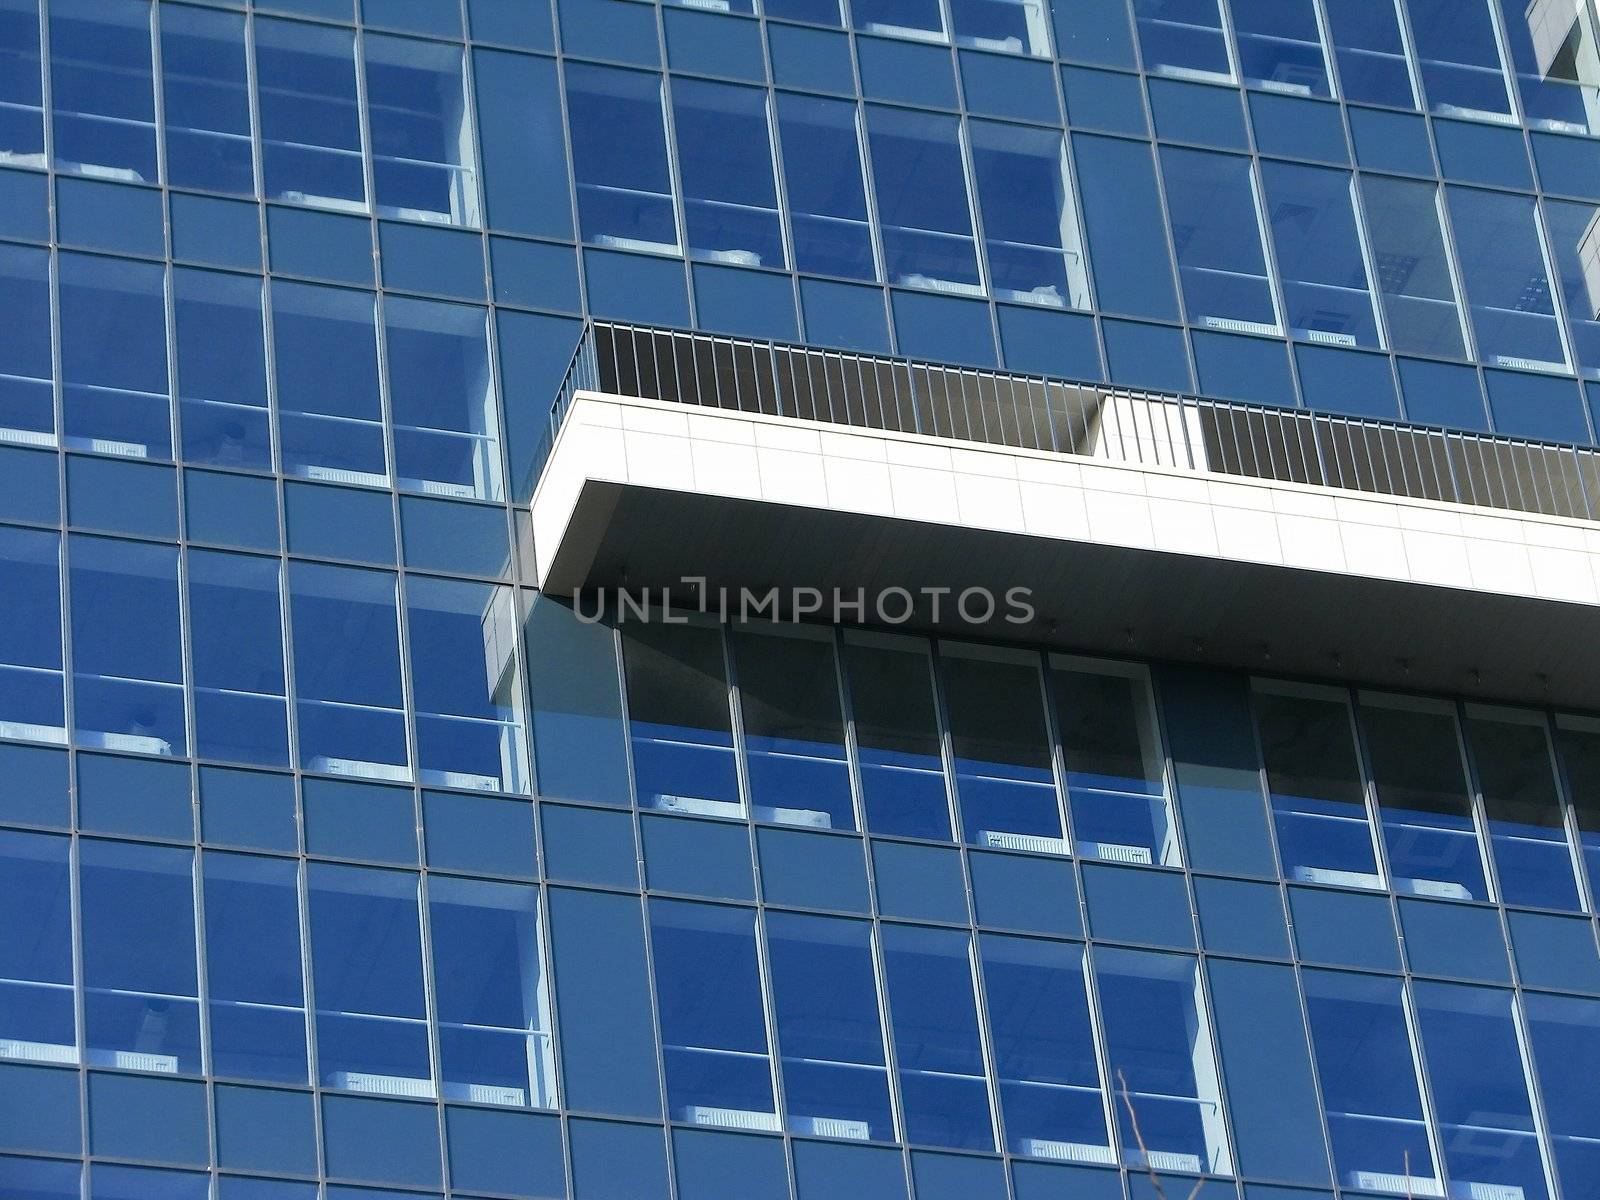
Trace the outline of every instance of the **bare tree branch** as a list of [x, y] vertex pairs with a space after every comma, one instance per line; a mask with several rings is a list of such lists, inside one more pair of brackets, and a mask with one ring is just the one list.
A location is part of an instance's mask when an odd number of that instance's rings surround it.
[[[1132, 1133], [1148, 1177], [1159, 1200], [1169, 1200], [1165, 1188], [1151, 1161], [1136, 1109], [1132, 1101], [1125, 1074], [1119, 1066], [1117, 1070], [1118, 1090], [1128, 1115]], [[1196, 1200], [1207, 1181], [1202, 1177], [1197, 1179], [1187, 1196], [1187, 1200]]]

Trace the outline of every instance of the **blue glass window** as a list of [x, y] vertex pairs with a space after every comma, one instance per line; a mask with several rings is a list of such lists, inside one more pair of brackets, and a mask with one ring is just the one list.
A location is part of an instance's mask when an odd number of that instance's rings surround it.
[[60, 586], [60, 537], [56, 533], [0, 527], [0, 737], [56, 742], [66, 741]]
[[428, 898], [443, 1090], [446, 1098], [519, 1106], [550, 1107], [556, 1102], [547, 977], [540, 940], [538, 894], [532, 887], [434, 876], [429, 879]]
[[1503, 903], [1575, 910], [1579, 907], [1574, 870], [1551, 761], [1549, 740], [1543, 716], [1539, 712], [1474, 705], [1466, 706], [1466, 732], [1489, 827], [1490, 840], [1501, 899]]
[[1555, 313], [1549, 271], [1541, 245], [1533, 198], [1506, 193], [1454, 187], [1446, 189], [1449, 212], [1456, 242], [1463, 286], [1470, 308], [1480, 361], [1506, 366], [1558, 371], [1567, 370], [1567, 358]]
[[265, 190], [268, 197], [355, 211], [367, 210], [353, 35], [349, 30], [257, 18], [254, 28], [259, 113]]
[[384, 319], [397, 473], [401, 486], [437, 495], [494, 500], [502, 497], [502, 468], [498, 417], [486, 343], [487, 316], [483, 309], [400, 298], [385, 298]]
[[878, 278], [864, 190], [856, 106], [851, 102], [778, 92], [776, 103], [792, 243], [798, 271], [868, 280]]
[[633, 767], [638, 802], [640, 806], [707, 815], [742, 816], [735, 761], [728, 691], [720, 632], [714, 627], [653, 621], [624, 625], [623, 649]]
[[825, 828], [854, 829], [855, 825], [850, 779], [846, 759], [838, 677], [829, 633], [802, 626], [775, 627], [771, 633], [734, 632], [731, 638], [739, 687], [750, 796], [756, 819]]
[[16, 1200], [80, 1200], [83, 1166], [78, 1162], [16, 1157], [0, 1157], [0, 1182]]
[[1163, 146], [1160, 155], [1180, 276], [1189, 321], [1206, 328], [1272, 334], [1281, 332], [1267, 271], [1263, 241], [1249, 159]]
[[[1224, 1130], [1217, 1068], [1194, 959], [1185, 956], [1098, 948], [1093, 956], [1113, 1098], [1121, 1139], [1123, 1161], [1130, 1166], [1196, 1172], [1230, 1173], [1231, 1162]], [[1136, 1118], [1140, 1130], [1136, 1137], [1132, 1124]]]
[[1283, 870], [1294, 880], [1359, 887], [1381, 888], [1347, 694], [1337, 689], [1255, 680], [1254, 701]]
[[652, 952], [670, 1115], [694, 1125], [725, 1125], [740, 1128], [778, 1129], [756, 945], [754, 910], [671, 901], [653, 901], [650, 906]]
[[1600, 55], [1597, 50], [1593, 11], [1586, 5], [1564, 6], [1520, 3], [1515, 0], [1495, 0], [1501, 13], [1509, 58], [1520, 97], [1525, 122], [1532, 127], [1579, 134], [1600, 132]]
[[8, 937], [0, 947], [0, 1056], [44, 1062], [76, 1063], [78, 1059], [74, 1016], [69, 844], [65, 838], [16, 832], [0, 832], [0, 922], [6, 929], [28, 931], [26, 936]]
[[1076, 854], [1115, 861], [1181, 865], [1181, 853], [1166, 794], [1163, 760], [1148, 672], [1142, 667], [1052, 655], [1051, 680], [1066, 765], [1066, 778]]
[[1600, 252], [1600, 224], [1595, 223], [1600, 207], [1546, 199], [1543, 204], [1543, 212], [1566, 311], [1573, 355], [1580, 372], [1590, 378], [1600, 378], [1600, 275], [1585, 269], [1585, 256]]
[[1396, 8], [1397, 0], [1324, 0], [1342, 94], [1347, 100], [1407, 108], [1418, 107]]
[[991, 287], [996, 298], [1056, 307], [1089, 308], [1090, 301], [1078, 209], [1068, 169], [1062, 135], [1059, 131], [972, 121], [969, 134], [976, 187], [981, 211]]
[[78, 847], [85, 1026], [90, 1064], [145, 1071], [197, 1073], [201, 1071], [200, 1033], [192, 873], [193, 851], [150, 845], [83, 840]]
[[859, 31], [941, 43], [949, 40], [940, 0], [851, 0], [850, 9], [854, 26]]
[[985, 934], [981, 939], [982, 968], [1007, 1148], [1013, 1153], [1062, 1161], [1100, 1163], [1115, 1162], [1108, 1134], [1099, 1067], [1095, 1052], [1084, 969], [1084, 951], [1081, 945]]
[[307, 1037], [298, 892], [298, 865], [292, 860], [208, 851], [203, 856], [206, 967], [211, 1068], [216, 1075], [299, 1083], [307, 1082]]
[[7, 337], [0, 341], [0, 440], [31, 445], [55, 446], [52, 385], [49, 257], [46, 251], [0, 245], [0, 288], [6, 296]]
[[1045, 0], [950, 0], [951, 18], [957, 43], [962, 46], [1047, 57], [1051, 54], [1049, 31], [1050, 18]]
[[386, 485], [388, 481], [379, 389], [374, 298], [368, 293], [274, 281], [272, 289], [272, 320], [280, 444], [285, 472], [307, 478], [336, 482]]
[[993, 1150], [994, 1136], [974, 991], [970, 938], [966, 932], [884, 924], [882, 933], [886, 978], [906, 1141], [914, 1144]]
[[1447, 1174], [1455, 1192], [1474, 1194], [1500, 1186], [1514, 1189], [1527, 1200], [1542, 1200], [1548, 1194], [1529, 1092], [1529, 1084], [1513, 1016], [1512, 992], [1438, 983], [1415, 984], [1419, 1030]]
[[1031, 654], [981, 646], [941, 643], [941, 660], [962, 824], [967, 842], [981, 846], [1054, 852], [1066, 851], [1045, 725], [1037, 657]]
[[1583, 1195], [1600, 1173], [1600, 1112], [1593, 1102], [1593, 1081], [1600, 1072], [1600, 1001], [1528, 993], [1523, 997], [1532, 1060], [1535, 1066], [1544, 1103], [1544, 1115], [1558, 1178], [1566, 1195]]
[[54, 151], [57, 167], [99, 177], [158, 182], [150, 0], [55, 0], [48, 6]]
[[667, 153], [660, 76], [573, 63], [565, 67], [568, 113], [581, 233], [585, 241], [614, 248], [678, 254], [680, 248]]
[[1432, 1155], [1400, 980], [1395, 978], [1306, 970], [1303, 977], [1308, 1017], [1338, 1182], [1348, 1189], [1404, 1195], [1441, 1196], [1442, 1192]]
[[1406, 0], [1413, 43], [1429, 108], [1436, 114], [1512, 123], [1514, 119], [1497, 40], [1487, 0]]
[[416, 875], [411, 873], [314, 863], [309, 866], [310, 920], [319, 1072], [323, 1086], [362, 1092], [433, 1097], [425, 1006]]
[[1313, 0], [1229, 0], [1241, 74], [1245, 84], [1294, 95], [1331, 96], [1330, 82]]
[[84, 745], [149, 754], [182, 755], [186, 753], [177, 552], [174, 547], [74, 536], [69, 545], [73, 664], [74, 715], [77, 741]]
[[60, 324], [64, 427], [69, 447], [140, 458], [171, 459], [171, 439], [163, 268], [149, 264], [63, 253], [59, 258]]
[[245, 39], [244, 16], [177, 6], [160, 9], [163, 119], [168, 183], [173, 185], [254, 196], [255, 189]]
[[672, 86], [673, 114], [688, 250], [695, 258], [734, 265], [784, 267], [785, 259], [776, 195], [765, 95], [763, 90], [689, 79], [675, 79]]
[[367, 35], [363, 47], [368, 123], [372, 149], [374, 199], [381, 214], [460, 225], [476, 225], [479, 221], [478, 183], [460, 46], [419, 40]]
[[1418, 895], [1488, 900], [1481, 849], [1461, 756], [1461, 743], [1452, 704], [1403, 696], [1364, 692], [1358, 697], [1360, 721], [1373, 777], [1393, 888]]
[[928, 649], [925, 640], [852, 630], [845, 633], [843, 653], [856, 741], [865, 823], [872, 832], [947, 840], [950, 836], [949, 799], [944, 776]]
[[177, 385], [184, 460], [264, 470], [272, 466], [272, 455], [264, 344], [261, 281], [257, 278], [178, 268], [173, 271]]
[[795, 1134], [894, 1141], [883, 1036], [878, 1008], [869, 924], [837, 918], [770, 912], [765, 923], [776, 1029], [789, 1130]]
[[868, 111], [869, 142], [886, 272], [891, 283], [959, 294], [981, 294], [970, 211], [955, 118], [897, 109], [873, 108]]
[[1361, 183], [1369, 241], [1388, 326], [1390, 348], [1400, 352], [1459, 358], [1466, 356], [1464, 329], [1442, 232], [1437, 185], [1364, 174]]
[[1355, 218], [1351, 175], [1347, 172], [1263, 160], [1262, 175], [1265, 201], [1290, 333], [1297, 338], [1329, 345], [1378, 347], [1382, 345], [1372, 290]]
[[1233, 82], [1233, 72], [1229, 57], [1218, 0], [1135, 0], [1134, 7], [1141, 51], [1147, 70], [1175, 78]]
[[209, 1176], [202, 1173], [119, 1166], [100, 1163], [91, 1167], [88, 1194], [90, 1200], [206, 1200], [210, 1186]]
[[43, 112], [38, 0], [0, 0], [0, 156], [14, 156], [11, 161], [44, 167]]
[[412, 576], [407, 581], [406, 600], [419, 771], [424, 782], [459, 788], [527, 792], [526, 721], [520, 670], [516, 655], [517, 627], [512, 590], [494, 585]]
[[301, 765], [310, 770], [369, 778], [409, 780], [396, 610], [395, 577], [388, 573], [297, 562], [290, 569], [297, 719]]
[[281, 635], [280, 568], [278, 560], [195, 549], [188, 553], [189, 604], [197, 750], [202, 757], [288, 766], [287, 708]]
[[1556, 717], [1556, 742], [1560, 753], [1579, 838], [1584, 869], [1590, 882], [1591, 894], [1600, 896], [1600, 720], [1564, 714]]

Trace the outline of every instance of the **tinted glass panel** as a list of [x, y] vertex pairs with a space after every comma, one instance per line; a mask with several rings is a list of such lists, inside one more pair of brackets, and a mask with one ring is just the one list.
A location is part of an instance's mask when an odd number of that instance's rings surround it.
[[1377, 347], [1382, 345], [1368, 272], [1355, 219], [1352, 176], [1347, 172], [1266, 161], [1261, 165], [1265, 201], [1290, 332], [1293, 337], [1328, 345]]
[[877, 275], [865, 197], [856, 109], [850, 102], [779, 92], [776, 104], [795, 264], [799, 271], [873, 280]]
[[765, 93], [756, 89], [677, 78], [672, 87], [674, 124], [688, 248], [692, 256], [729, 265], [781, 267], [786, 265], [776, 197]]
[[378, 378], [377, 343], [374, 297], [367, 293], [275, 281], [272, 288], [273, 338], [280, 440], [285, 472], [312, 479], [383, 486], [388, 482]]
[[1416, 108], [1416, 98], [1395, 5], [1399, 0], [1324, 0], [1342, 94], [1350, 101], [1374, 103], [1398, 107]]
[[364, 212], [366, 196], [352, 33], [341, 29], [262, 19], [255, 22], [256, 71], [265, 191], [269, 197]]
[[1487, 0], [1405, 0], [1424, 91], [1431, 110], [1440, 114], [1510, 122], [1512, 110]]
[[1515, 3], [1510, 0], [1495, 0], [1501, 14], [1508, 55], [1521, 101], [1524, 118], [1533, 127], [1580, 134], [1600, 132], [1600, 113], [1596, 113], [1597, 85], [1600, 81], [1600, 55], [1596, 46], [1594, 15], [1589, 6], [1577, 5], [1574, 12]]
[[9, 929], [30, 931], [29, 936], [8, 938], [0, 949], [0, 1056], [25, 1060], [68, 1063], [77, 1061], [77, 1038], [74, 1021], [69, 842], [64, 838], [15, 832], [0, 832], [0, 921]]
[[924, 640], [854, 632], [846, 632], [843, 653], [856, 739], [865, 821], [872, 832], [949, 839], [949, 810], [928, 654]]
[[1327, 96], [1331, 93], [1315, 8], [1311, 0], [1229, 0], [1242, 78], [1245, 84], [1291, 94]]
[[1439, 202], [1436, 185], [1365, 175], [1361, 182], [1375, 273], [1382, 294], [1392, 350], [1462, 359], [1466, 355], [1462, 321], [1440, 224]]
[[60, 539], [57, 533], [0, 527], [0, 735], [10, 738], [62, 742], [66, 740], [60, 585]]
[[1469, 304], [1480, 360], [1506, 366], [1565, 371], [1567, 359], [1556, 317], [1549, 274], [1539, 236], [1532, 197], [1452, 187], [1447, 190], [1450, 217], [1455, 234], [1463, 285]]
[[196, 741], [201, 756], [270, 765], [288, 765], [287, 711], [281, 629], [280, 564], [275, 560], [191, 549], [187, 557], [191, 652], [194, 673]]
[[1554, 264], [1558, 273], [1567, 315], [1572, 352], [1579, 372], [1592, 378], [1600, 378], [1600, 277], [1584, 270], [1585, 255], [1594, 236], [1590, 231], [1600, 209], [1592, 205], [1546, 200], [1542, 209]]
[[471, 225], [479, 223], [477, 185], [472, 133], [462, 73], [462, 48], [440, 43], [368, 35], [364, 40], [363, 53], [375, 199], [380, 213], [422, 220]]
[[852, 0], [850, 8], [855, 28], [865, 32], [886, 34], [924, 41], [946, 41], [947, 37], [942, 10], [938, 0]]
[[955, 119], [908, 110], [876, 108], [868, 110], [868, 132], [886, 272], [891, 283], [964, 294], [981, 294], [970, 212]]
[[728, 694], [720, 632], [714, 628], [653, 622], [625, 624], [623, 644], [630, 733], [637, 798], [641, 806], [709, 815], [742, 816], [743, 810], [739, 795]]
[[1209, 328], [1275, 334], [1279, 327], [1266, 264], [1249, 159], [1163, 146], [1161, 157], [1174, 240], [1189, 321]]
[[1049, 18], [1046, 4], [1041, 0], [951, 0], [950, 6], [957, 44], [979, 48], [1046, 56], [1050, 55]]
[[1593, 894], [1600, 895], [1600, 723], [1591, 718], [1562, 715], [1556, 721], [1556, 739], [1580, 839], [1582, 857]]
[[244, 16], [179, 7], [161, 9], [162, 100], [168, 182], [172, 185], [247, 195], [255, 195]]
[[1592, 1083], [1600, 1069], [1600, 1001], [1530, 994], [1524, 997], [1530, 1048], [1544, 1102], [1545, 1120], [1553, 1151], [1556, 1172], [1565, 1193], [1582, 1195], [1591, 1185], [1600, 1169], [1600, 1115], [1592, 1101]]
[[37, 0], [3, 0], [0, 4], [0, 149], [39, 166], [44, 166], [43, 151], [42, 91], [38, 9]]
[[1232, 82], [1233, 78], [1218, 0], [1135, 0], [1134, 5], [1140, 44], [1146, 68], [1157, 73], [1179, 78]]
[[69, 447], [140, 458], [171, 458], [171, 440], [165, 320], [164, 271], [156, 265], [65, 254], [59, 260], [61, 367], [63, 386], [63, 422]]
[[52, 385], [49, 259], [47, 252], [0, 245], [0, 287], [5, 291], [8, 335], [0, 344], [0, 441], [55, 446]]
[[118, 179], [158, 182], [152, 59], [151, 6], [148, 0], [59, 0], [48, 5], [54, 152], [58, 168]]
[[568, 111], [581, 232], [584, 240], [606, 246], [676, 253], [679, 247], [664, 131], [660, 76], [573, 64], [566, 68]]
[[1054, 307], [1087, 308], [1090, 302], [1077, 207], [1060, 132], [975, 122], [969, 124], [969, 137], [982, 219], [991, 286], [996, 298]]
[[268, 409], [261, 280], [178, 268], [173, 274], [177, 388], [182, 432], [182, 457], [188, 461], [263, 470], [272, 468], [272, 448]]

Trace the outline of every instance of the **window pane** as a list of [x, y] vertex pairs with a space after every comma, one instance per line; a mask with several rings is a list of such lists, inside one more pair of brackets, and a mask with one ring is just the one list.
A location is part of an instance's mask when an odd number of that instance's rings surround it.
[[66, 741], [60, 586], [60, 539], [57, 533], [0, 527], [0, 737], [59, 742]]
[[799, 271], [869, 280], [877, 277], [862, 176], [861, 157], [855, 105], [851, 102], [778, 92], [776, 102], [795, 265]]
[[873, 108], [868, 111], [869, 142], [886, 272], [891, 283], [963, 294], [981, 294], [970, 212], [955, 119], [907, 110]]
[[1346, 1188], [1414, 1196], [1441, 1196], [1443, 1192], [1433, 1163], [1399, 979], [1307, 970], [1303, 975], [1308, 1016], [1338, 1180]]
[[1243, 81], [1248, 85], [1299, 95], [1331, 96], [1331, 91], [1313, 0], [1229, 0]]
[[[1167, 1170], [1226, 1173], [1231, 1170], [1223, 1124], [1215, 1057], [1205, 1015], [1195, 960], [1184, 956], [1096, 948], [1094, 964], [1124, 1163]], [[1129, 1106], [1137, 1116], [1145, 1152], [1140, 1152], [1129, 1118]]]
[[778, 1129], [756, 948], [754, 910], [668, 901], [653, 901], [650, 906], [652, 949], [669, 1106], [672, 1117], [697, 1125], [724, 1125], [739, 1128]]
[[1066, 764], [1068, 795], [1077, 854], [1116, 861], [1182, 865], [1179, 848], [1166, 794], [1163, 759], [1148, 676], [1146, 669], [1052, 655], [1051, 682]]
[[1578, 895], [1554, 776], [1544, 718], [1537, 712], [1467, 705], [1466, 734], [1486, 812], [1501, 901], [1508, 904], [1578, 910]]
[[285, 472], [313, 479], [384, 486], [388, 483], [379, 392], [374, 297], [368, 293], [274, 281], [272, 289], [273, 338], [280, 440]]
[[408, 631], [419, 768], [423, 782], [458, 788], [526, 792], [526, 723], [520, 672], [515, 652], [517, 627], [512, 589], [499, 586], [411, 576], [406, 585]]
[[105, 178], [158, 182], [151, 35], [151, 6], [148, 0], [54, 0], [48, 5], [54, 150], [57, 167]]
[[1596, 111], [1600, 78], [1600, 55], [1597, 51], [1593, 11], [1586, 5], [1576, 5], [1564, 12], [1565, 6], [1520, 3], [1497, 0], [1507, 38], [1507, 46], [1527, 123], [1533, 127], [1571, 133], [1600, 133], [1600, 111]]
[[692, 256], [729, 265], [782, 267], [786, 265], [779, 220], [764, 91], [755, 89], [686, 79], [675, 79], [672, 88], [674, 123], [684, 207], [686, 243]]
[[487, 314], [479, 308], [386, 297], [384, 315], [397, 474], [401, 486], [436, 495], [493, 500], [502, 496], [502, 467], [498, 416], [486, 345]]
[[1453, 704], [1363, 691], [1359, 698], [1359, 712], [1375, 786], [1393, 888], [1418, 895], [1489, 900], [1480, 846], [1461, 756], [1461, 748]]
[[1066, 852], [1042, 708], [1037, 660], [1035, 655], [941, 642], [942, 663], [959, 802], [966, 840], [972, 844], [1004, 848]]
[[851, 0], [850, 8], [855, 28], [861, 31], [909, 38], [921, 41], [944, 42], [948, 40], [942, 11], [937, 0]]
[[479, 219], [475, 157], [462, 68], [461, 46], [368, 34], [363, 46], [368, 122], [372, 148], [375, 201], [381, 214], [460, 225], [476, 225]]
[[532, 887], [431, 876], [428, 895], [444, 1097], [475, 1102], [542, 1107], [554, 1106], [556, 1099], [549, 1013], [549, 985], [540, 942], [538, 894]]
[[1556, 719], [1556, 738], [1580, 840], [1582, 857], [1593, 895], [1600, 896], [1600, 721], [1586, 717], [1558, 715]]
[[1177, 78], [1233, 82], [1233, 74], [1227, 50], [1218, 0], [1135, 0], [1134, 6], [1141, 49], [1146, 68], [1153, 72]]
[[198, 1073], [201, 1067], [192, 871], [193, 851], [138, 844], [83, 840], [79, 852], [85, 1025], [90, 1064], [148, 1071]]
[[1465, 1193], [1487, 1192], [1497, 1186], [1515, 1188], [1527, 1200], [1540, 1200], [1548, 1194], [1534, 1123], [1527, 1079], [1512, 1014], [1512, 992], [1420, 981], [1415, 988], [1420, 1033], [1446, 1167], [1454, 1190]]
[[1008, 1149], [1013, 1153], [1076, 1162], [1115, 1163], [1107, 1130], [1099, 1067], [1095, 1053], [1084, 974], [1084, 951], [1080, 945], [984, 934], [981, 943], [984, 984]]
[[854, 829], [855, 824], [839, 697], [839, 685], [829, 633], [797, 626], [765, 632], [734, 631], [732, 641], [740, 693], [750, 793], [756, 819], [823, 828]]
[[64, 405], [63, 417], [68, 447], [141, 458], [171, 459], [163, 268], [155, 265], [64, 253], [59, 259], [61, 352]]
[[896, 1137], [890, 1109], [883, 1036], [878, 1010], [870, 927], [867, 923], [770, 911], [765, 922], [782, 1077], [788, 1112], [787, 1128], [795, 1134], [892, 1141]]
[[1284, 872], [1295, 880], [1381, 889], [1346, 694], [1337, 689], [1254, 681], [1254, 701]]
[[1417, 106], [1394, 0], [1324, 0], [1342, 92], [1346, 100], [1409, 108]]
[[1600, 1001], [1531, 994], [1524, 994], [1531, 1052], [1544, 1102], [1545, 1120], [1552, 1146], [1557, 1174], [1565, 1195], [1585, 1195], [1600, 1172], [1600, 1110], [1593, 1102], [1594, 1079], [1600, 1075]]
[[886, 925], [882, 929], [887, 988], [907, 1143], [988, 1150], [995, 1146], [974, 992], [970, 940], [965, 932]]
[[947, 840], [951, 836], [949, 810], [927, 645], [924, 640], [852, 631], [845, 632], [844, 655], [857, 748], [865, 821], [871, 832]]
[[660, 76], [570, 63], [565, 68], [571, 142], [581, 230], [584, 240], [605, 246], [678, 254], [679, 248], [664, 130]]
[[957, 43], [964, 46], [1047, 57], [1051, 54], [1048, 30], [1049, 17], [1044, 0], [951, 0], [951, 14]]
[[0, 156], [9, 155], [20, 165], [45, 167], [38, 0], [0, 0]]
[[1163, 146], [1161, 155], [1174, 241], [1189, 321], [1209, 328], [1264, 333], [1280, 333], [1268, 277], [1249, 159]]
[[394, 576], [388, 573], [295, 562], [290, 573], [300, 764], [310, 770], [373, 778], [409, 780], [399, 654]]
[[1406, 0], [1423, 86], [1431, 111], [1443, 115], [1509, 122], [1514, 122], [1497, 42], [1486, 0]]
[[1566, 308], [1572, 350], [1580, 373], [1592, 378], [1600, 377], [1600, 273], [1591, 274], [1584, 267], [1585, 254], [1600, 251], [1600, 243], [1593, 241], [1600, 233], [1591, 233], [1600, 210], [1597, 206], [1546, 199], [1543, 203], [1543, 214]]
[[1549, 273], [1539, 239], [1533, 198], [1452, 186], [1446, 192], [1457, 246], [1463, 285], [1469, 303], [1480, 360], [1505, 366], [1566, 371], [1567, 360], [1555, 314]]
[[1361, 178], [1368, 233], [1378, 285], [1382, 293], [1391, 350], [1463, 359], [1466, 354], [1462, 320], [1442, 236], [1437, 188], [1432, 184], [1365, 175]]
[[432, 1097], [423, 980], [416, 876], [411, 873], [314, 863], [309, 866], [310, 920], [319, 1069], [323, 1086], [396, 1095]]
[[735, 765], [730, 712], [720, 633], [717, 628], [654, 622], [625, 624], [623, 644], [631, 745], [638, 802], [641, 806], [709, 815], [742, 816]]
[[255, 20], [256, 69], [264, 178], [267, 197], [357, 211], [367, 209], [352, 32], [340, 29], [264, 19]]
[[217, 1075], [300, 1083], [307, 1083], [306, 1022], [296, 865], [295, 861], [206, 851], [203, 858], [207, 986], [212, 1069]]
[[287, 713], [281, 632], [280, 567], [278, 560], [196, 550], [187, 554], [197, 750], [203, 757], [288, 766]]
[[262, 286], [260, 279], [177, 268], [173, 272], [176, 336], [176, 370], [184, 460], [265, 470], [271, 469], [272, 457], [263, 335]]
[[0, 341], [0, 441], [47, 446], [56, 446], [52, 381], [49, 258], [47, 251], [0, 245], [0, 290], [6, 295], [7, 337]]
[[74, 1015], [71, 911], [68, 838], [0, 831], [0, 927], [29, 931], [26, 937], [10, 937], [0, 944], [0, 1057], [46, 1062], [73, 1063], [78, 1061]]
[[168, 183], [173, 185], [254, 196], [256, 192], [252, 152], [244, 16], [167, 5], [160, 10], [163, 115]]
[[981, 207], [990, 278], [996, 298], [1059, 307], [1088, 308], [1090, 303], [1078, 214], [1061, 132], [978, 122], [969, 125], [976, 185]]
[[1348, 172], [1266, 161], [1261, 166], [1265, 198], [1290, 331], [1293, 337], [1328, 345], [1381, 347], [1374, 300], [1355, 219], [1352, 178]]
[[69, 548], [76, 736], [83, 745], [149, 754], [182, 755], [187, 752], [184, 718], [183, 677], [176, 548], [79, 536], [72, 537]]

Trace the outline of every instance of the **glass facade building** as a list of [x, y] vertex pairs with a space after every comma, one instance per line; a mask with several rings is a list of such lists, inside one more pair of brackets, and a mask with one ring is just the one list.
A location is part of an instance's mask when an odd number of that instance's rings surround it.
[[1584, 702], [1446, 689], [1140, 653], [1139, 647], [876, 627], [591, 615], [541, 583], [531, 499], [551, 450], [552, 405], [596, 320], [1144, 393], [1548, 444], [1551, 454], [1600, 445], [1600, 14], [1588, 0], [0, 0], [0, 1197], [12, 1200], [1156, 1200], [1199, 1186], [1201, 1200], [1597, 1200], [1600, 1183], [1600, 717]]

